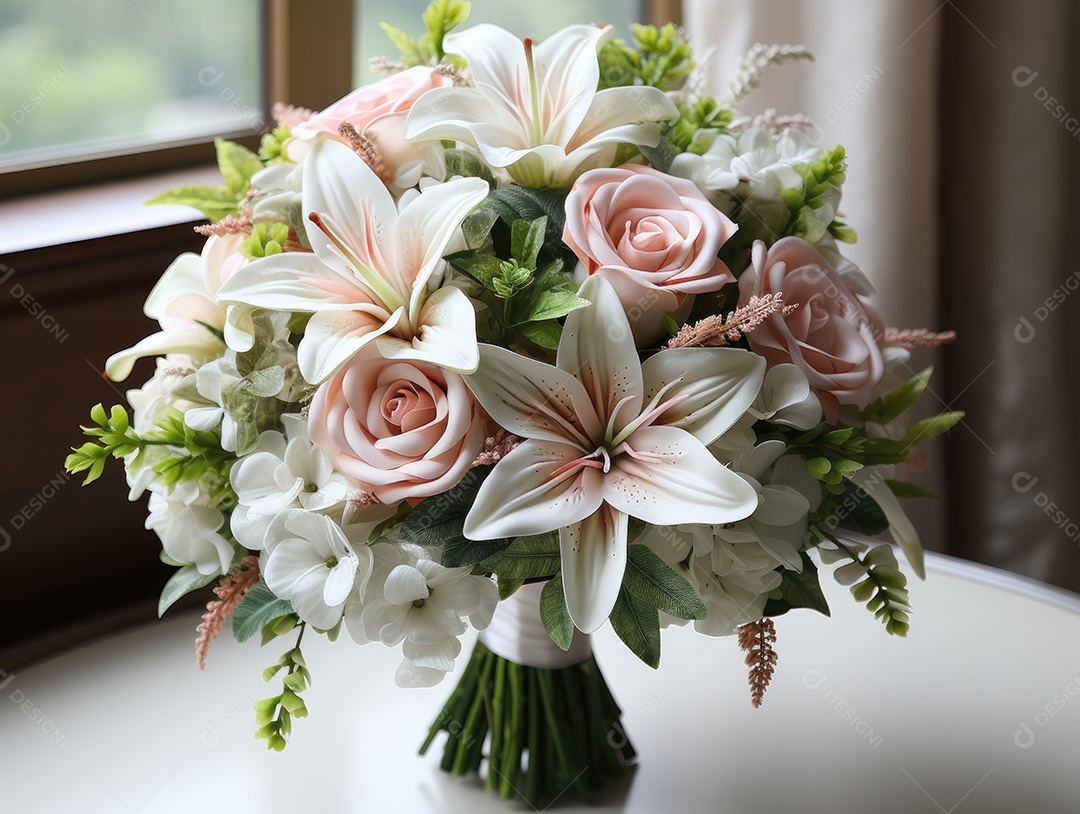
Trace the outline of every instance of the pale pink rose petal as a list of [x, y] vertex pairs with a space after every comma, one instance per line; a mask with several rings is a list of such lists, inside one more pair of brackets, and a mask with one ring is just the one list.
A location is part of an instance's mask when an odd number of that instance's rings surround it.
[[736, 280], [718, 256], [720, 248], [738, 228], [709, 202], [691, 181], [666, 175], [649, 167], [631, 164], [616, 168], [591, 170], [578, 178], [567, 198], [564, 241], [577, 256], [586, 275], [600, 274], [610, 281], [622, 300], [638, 347], [656, 343], [664, 334], [665, 316], [684, 319], [697, 294], [715, 291]]
[[347, 475], [359, 490], [372, 493], [383, 503], [412, 502], [448, 490], [464, 476], [481, 450], [487, 433], [486, 417], [460, 376], [428, 363], [388, 360], [371, 344], [351, 359], [342, 370], [319, 388], [310, 408], [309, 429], [313, 441], [328, 453], [338, 468]]
[[760, 242], [755, 245], [752, 264], [739, 279], [740, 305], [745, 305], [751, 296], [782, 294], [784, 302], [799, 306], [788, 314], [777, 312], [747, 337], [752, 349], [764, 356], [770, 366], [791, 362], [800, 367], [820, 400], [828, 420], [835, 422], [840, 405], [867, 406], [884, 370], [879, 341], [884, 336], [884, 325], [879, 315], [853, 292], [813, 246], [798, 238], [785, 237], [768, 249]]

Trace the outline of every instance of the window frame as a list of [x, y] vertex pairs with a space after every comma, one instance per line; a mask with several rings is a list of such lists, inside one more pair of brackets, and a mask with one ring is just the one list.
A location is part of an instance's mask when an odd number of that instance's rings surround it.
[[[352, 85], [352, 0], [320, 0], [320, 14], [310, 14], [310, 3], [306, 14], [301, 0], [262, 0], [260, 41], [262, 45], [259, 69], [264, 97], [258, 101], [258, 114], [269, 123], [271, 103], [277, 100], [319, 109], [348, 93]], [[207, 164], [212, 161], [212, 144], [215, 137], [229, 138], [253, 149], [257, 147], [263, 131], [251, 127], [128, 148], [120, 147], [84, 152], [70, 158], [43, 159], [0, 172], [0, 199], [91, 183], [110, 181], [149, 173]], [[310, 59], [310, 54], [318, 54], [318, 60]]]

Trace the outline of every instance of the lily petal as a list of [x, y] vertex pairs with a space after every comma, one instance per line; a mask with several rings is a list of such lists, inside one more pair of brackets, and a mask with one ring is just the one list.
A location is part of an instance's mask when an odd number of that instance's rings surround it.
[[428, 298], [419, 315], [419, 334], [410, 341], [388, 336], [381, 336], [377, 343], [381, 355], [388, 359], [424, 361], [466, 376], [476, 371], [480, 359], [476, 335], [476, 319], [474, 307], [466, 294], [458, 288], [446, 287], [437, 290]]
[[604, 479], [604, 500], [617, 509], [648, 523], [659, 525], [732, 523], [750, 516], [759, 505], [756, 490], [746, 481], [718, 461], [699, 440], [685, 431], [671, 427], [652, 426], [637, 430], [625, 442], [634, 452], [625, 452], [613, 458], [612, 470]]
[[506, 105], [524, 107], [528, 102], [528, 70], [522, 41], [505, 29], [485, 22], [450, 34], [444, 38], [444, 50], [448, 53], [466, 56], [476, 87], [492, 92]]
[[399, 259], [387, 250], [394, 244], [388, 238], [399, 216], [392, 195], [363, 159], [344, 144], [328, 139], [316, 144], [306, 158], [304, 165], [303, 211], [306, 220], [313, 214], [333, 221], [327, 224], [335, 230], [335, 237], [344, 243], [338, 247], [322, 229], [309, 227], [307, 231], [312, 249], [320, 260], [344, 278], [354, 277], [360, 281], [392, 311], [408, 300], [409, 288], [401, 279], [390, 279], [386, 272], [397, 267]]
[[171, 353], [185, 354], [198, 358], [212, 358], [220, 355], [224, 349], [224, 343], [212, 332], [202, 325], [194, 325], [189, 328], [172, 331], [161, 331], [150, 335], [131, 347], [110, 356], [106, 362], [105, 371], [109, 379], [117, 382], [126, 380], [138, 359], [149, 356], [163, 355]]
[[652, 122], [675, 119], [678, 115], [678, 110], [666, 92], [650, 87], [633, 87], [632, 103], [628, 104], [627, 88], [611, 88], [598, 91], [593, 98], [582, 126], [577, 132], [574, 141], [568, 143], [571, 152], [586, 144], [613, 133], [618, 133], [619, 140], [625, 140], [625, 126], [647, 127], [656, 133], [656, 142], [634, 142], [654, 146], [659, 141], [660, 131], [658, 125], [639, 125], [638, 122]]
[[602, 43], [611, 38], [614, 30], [611, 26], [601, 27], [577, 24], [565, 27], [539, 44], [535, 50], [535, 64], [537, 76], [542, 77], [540, 92], [542, 111], [547, 114], [542, 126], [546, 142], [558, 144], [569, 144], [589, 114], [594, 98], [600, 95], [596, 90], [600, 77], [599, 65], [596, 55]]
[[466, 518], [463, 531], [466, 537], [477, 540], [540, 534], [583, 519], [596, 511], [602, 503], [600, 469], [585, 466], [559, 471], [581, 457], [581, 450], [565, 443], [525, 441], [503, 458], [482, 485]]
[[[605, 425], [611, 424], [615, 411], [635, 419], [640, 414], [644, 390], [641, 365], [624, 307], [611, 284], [599, 276], [593, 275], [584, 282], [578, 296], [591, 302], [591, 307], [574, 310], [567, 317], [557, 354], [557, 367], [576, 377], [583, 385], [599, 419]], [[622, 426], [614, 426], [615, 435]]]
[[576, 627], [586, 634], [596, 631], [609, 616], [617, 598], [626, 567], [628, 518], [626, 514], [605, 504], [584, 519], [560, 529], [560, 544], [564, 595], [570, 616]]
[[764, 378], [766, 366], [765, 360], [756, 354], [741, 349], [707, 348], [681, 348], [662, 351], [652, 356], [642, 367], [646, 398], [651, 398], [670, 382], [682, 381], [665, 393], [666, 400], [685, 395], [686, 399], [664, 412], [655, 424], [682, 429], [707, 444], [715, 440], [744, 415], [757, 396]]
[[321, 311], [315, 314], [308, 323], [298, 349], [297, 360], [301, 373], [309, 383], [318, 384], [330, 378], [368, 343], [394, 329], [404, 314], [404, 306], [384, 321], [378, 316], [360, 310], [344, 311]]
[[578, 446], [578, 454], [594, 452], [588, 441], [602, 435], [602, 426], [586, 390], [570, 373], [497, 346], [485, 345], [479, 349], [480, 361], [478, 369], [465, 380], [476, 398], [495, 421], [508, 431], [523, 437]]
[[346, 310], [356, 308], [359, 303], [386, 312], [351, 275], [337, 272], [312, 253], [289, 252], [251, 262], [238, 271], [224, 283], [218, 293], [219, 301], [228, 304], [242, 303], [272, 310], [309, 313], [329, 309]]
[[382, 269], [385, 275], [400, 275], [394, 282], [404, 291], [410, 292], [409, 307], [410, 321], [415, 325], [419, 324], [421, 311], [427, 296], [427, 285], [434, 271], [442, 262], [442, 257], [464, 218], [486, 198], [489, 192], [489, 185], [482, 178], [457, 178], [428, 189], [408, 203], [402, 210], [394, 227], [393, 240], [397, 248], [396, 266]]

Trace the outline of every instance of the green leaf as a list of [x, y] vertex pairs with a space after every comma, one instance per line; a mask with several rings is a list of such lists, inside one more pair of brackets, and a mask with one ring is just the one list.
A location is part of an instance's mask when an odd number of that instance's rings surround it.
[[549, 577], [557, 573], [560, 567], [560, 548], [558, 531], [543, 534], [517, 538], [507, 547], [480, 563], [480, 568], [498, 574], [500, 578], [531, 579]]
[[569, 291], [558, 289], [550, 289], [541, 293], [534, 302], [530, 311], [524, 321], [531, 322], [538, 322], [562, 317], [574, 310], [589, 306], [590, 302], [579, 297]]
[[274, 397], [285, 387], [285, 370], [280, 366], [275, 366], [259, 370], [255, 370], [246, 377], [248, 384], [247, 390], [251, 395], [262, 398]]
[[469, 15], [471, 8], [471, 3], [461, 0], [433, 0], [423, 13], [423, 19], [437, 57], [440, 61], [445, 55], [443, 48], [443, 40], [446, 34], [465, 20]]
[[493, 226], [500, 216], [491, 209], [482, 207], [475, 210], [464, 219], [461, 227], [467, 248], [475, 250], [490, 244], [490, 234]]
[[263, 164], [255, 153], [242, 145], [218, 137], [214, 143], [216, 151], [218, 167], [221, 172], [225, 182], [225, 188], [238, 199], [245, 194], [250, 185], [252, 176], [264, 168]]
[[633, 596], [622, 586], [610, 616], [610, 621], [615, 632], [628, 648], [644, 662], [654, 669], [658, 667], [660, 658], [660, 639], [659, 616], [657, 609]]
[[521, 586], [525, 584], [525, 580], [506, 577], [499, 577], [497, 581], [497, 587], [500, 601], [504, 601], [514, 594]]
[[902, 444], [908, 447], [930, 440], [949, 430], [965, 417], [964, 411], [947, 411], [915, 423], [910, 426], [905, 434]]
[[463, 533], [464, 521], [475, 500], [480, 487], [494, 467], [488, 466], [472, 468], [455, 487], [443, 493], [428, 498], [418, 504], [406, 518], [398, 534], [401, 541], [428, 547], [443, 546], [441, 563], [447, 567], [459, 567], [472, 565], [485, 560], [510, 545], [510, 539], [476, 541], [467, 539]]
[[501, 274], [501, 260], [490, 251], [468, 250], [447, 256], [446, 260], [455, 268], [473, 279], [489, 290], [494, 291], [493, 279]]
[[888, 424], [913, 405], [929, 384], [933, 371], [933, 367], [928, 367], [919, 373], [895, 390], [883, 396], [871, 404], [862, 413], [863, 417], [881, 424]]
[[668, 172], [677, 154], [672, 144], [667, 138], [661, 139], [656, 147], [652, 147], [645, 145], [638, 145], [638, 148], [642, 154], [649, 162], [652, 167], [664, 173]]
[[494, 178], [489, 168], [475, 153], [459, 148], [454, 148], [445, 151], [444, 156], [447, 179], [457, 176], [483, 178], [493, 190], [496, 186]]
[[261, 631], [264, 626], [279, 618], [293, 613], [293, 608], [289, 601], [278, 598], [268, 587], [265, 581], [261, 580], [248, 591], [233, 613], [232, 620], [232, 629], [235, 639], [242, 643]]
[[183, 205], [198, 209], [210, 222], [216, 222], [236, 211], [238, 197], [224, 187], [192, 186], [171, 189], [148, 200], [145, 205]]
[[380, 22], [379, 27], [385, 33], [392, 43], [403, 55], [412, 54], [416, 52], [416, 45], [414, 40], [407, 34], [403, 31], [392, 26], [384, 22]]
[[629, 546], [627, 555], [628, 560], [622, 583], [628, 592], [637, 599], [680, 619], [695, 620], [706, 619], [707, 611], [703, 601], [688, 581], [660, 559], [648, 546], [638, 544]]
[[512, 185], [508, 185], [495, 190], [485, 201], [483, 206], [494, 210], [510, 228], [516, 220], [534, 221], [543, 216], [547, 217], [545, 240], [547, 246], [561, 246], [561, 238], [565, 223], [565, 201], [568, 190], [548, 189], [533, 189]]
[[935, 498], [939, 496], [931, 491], [915, 483], [892, 480], [886, 480], [886, 483], [894, 494], [899, 498]]
[[546, 583], [541, 592], [539, 604], [540, 618], [552, 641], [563, 651], [567, 651], [572, 643], [575, 628], [566, 606], [561, 574], [558, 574]]
[[548, 217], [542, 216], [532, 221], [516, 220], [511, 226], [511, 256], [517, 260], [521, 266], [532, 269], [536, 268], [539, 254], [544, 242]]
[[828, 524], [873, 537], [888, 530], [889, 524], [882, 509], [869, 494], [849, 480], [845, 480], [843, 491], [837, 497], [836, 506], [827, 519]]
[[194, 591], [204, 587], [220, 579], [221, 573], [206, 575], [199, 573], [195, 564], [189, 564], [183, 566], [172, 575], [166, 583], [161, 593], [158, 604], [158, 617], [162, 617], [166, 610], [182, 597]]
[[527, 339], [542, 348], [553, 351], [558, 349], [562, 333], [562, 326], [555, 320], [545, 320], [543, 321], [526, 323], [517, 328], [518, 332]]
[[782, 594], [778, 599], [770, 596], [762, 615], [769, 617], [779, 616], [795, 608], [808, 608], [819, 612], [826, 616], [831, 616], [829, 606], [821, 588], [818, 572], [814, 563], [804, 551], [801, 555], [803, 562], [802, 572], [783, 571], [781, 584], [778, 590]]

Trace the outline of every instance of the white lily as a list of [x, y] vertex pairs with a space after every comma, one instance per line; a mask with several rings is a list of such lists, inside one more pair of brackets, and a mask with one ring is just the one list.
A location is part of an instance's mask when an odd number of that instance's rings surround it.
[[142, 357], [169, 354], [184, 354], [201, 359], [214, 359], [226, 351], [222, 335], [226, 322], [226, 309], [214, 299], [221, 284], [224, 265], [237, 257], [238, 246], [243, 236], [215, 237], [208, 238], [200, 255], [186, 252], [176, 258], [153, 288], [144, 305], [144, 315], [158, 321], [162, 330], [145, 338], [132, 347], [109, 356], [105, 368], [107, 376], [114, 381], [123, 381], [129, 376], [136, 361]]
[[298, 350], [298, 364], [303, 377], [315, 385], [329, 378], [366, 344], [376, 340], [381, 355], [393, 359], [426, 361], [463, 374], [475, 369], [478, 357], [473, 306], [466, 295], [454, 287], [438, 288], [446, 262], [441, 260], [466, 215], [488, 195], [488, 184], [480, 178], [454, 179], [410, 198], [399, 212], [389, 191], [361, 158], [343, 144], [327, 141], [316, 145], [305, 159], [303, 201], [308, 236], [313, 252], [287, 252], [250, 263], [223, 284], [217, 298], [224, 303], [241, 303], [280, 311], [313, 313]]
[[463, 527], [466, 537], [481, 539], [537, 534], [560, 528], [562, 575], [567, 606], [576, 627], [589, 634], [610, 615], [625, 571], [628, 515], [654, 525], [733, 522], [749, 516], [758, 505], [754, 488], [717, 460], [705, 447], [747, 411], [761, 387], [766, 363], [760, 356], [737, 349], [701, 348], [666, 350], [640, 363], [622, 303], [609, 283], [596, 275], [584, 282], [579, 294], [593, 304], [568, 315], [554, 367], [494, 346], [483, 346], [479, 370], [466, 381], [486, 410], [506, 430], [527, 439], [503, 459], [482, 486]]
[[529, 187], [568, 187], [585, 170], [612, 164], [617, 146], [624, 143], [655, 146], [661, 137], [657, 122], [673, 119], [679, 113], [670, 99], [659, 89], [648, 87], [621, 87], [597, 91], [600, 74], [597, 51], [613, 32], [613, 28], [573, 24], [552, 35], [534, 48], [530, 39], [522, 41], [497, 25], [482, 24], [445, 37], [445, 51], [462, 56], [468, 61], [475, 87], [449, 87], [430, 90], [412, 106], [404, 132], [408, 139], [454, 139], [476, 147], [492, 167], [505, 168], [517, 184]]

